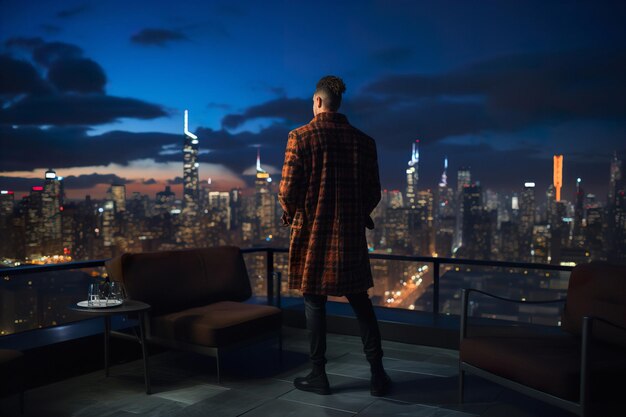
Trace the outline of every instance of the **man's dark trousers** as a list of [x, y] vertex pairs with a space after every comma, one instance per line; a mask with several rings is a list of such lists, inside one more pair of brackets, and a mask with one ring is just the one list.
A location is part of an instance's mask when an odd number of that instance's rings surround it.
[[[383, 353], [381, 345], [381, 337], [377, 321], [371, 301], [366, 291], [361, 293], [345, 295], [355, 313], [358, 321], [366, 358], [373, 368], [377, 368], [382, 366], [382, 361]], [[326, 306], [327, 296], [310, 294], [304, 294], [305, 308], [305, 312], [310, 342], [310, 358], [314, 369], [323, 369], [326, 362], [325, 354], [326, 352]]]

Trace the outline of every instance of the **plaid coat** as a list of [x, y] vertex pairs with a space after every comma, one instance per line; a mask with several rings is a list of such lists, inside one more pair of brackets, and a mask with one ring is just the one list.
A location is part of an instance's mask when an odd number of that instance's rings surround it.
[[345, 116], [338, 113], [319, 113], [309, 124], [294, 130], [289, 133], [278, 198], [284, 211], [283, 222], [291, 226], [288, 277], [289, 288], [312, 294], [341, 296], [365, 291], [373, 285], [365, 233], [365, 227], [374, 228], [370, 214], [379, 202], [381, 197], [376, 145], [374, 140], [349, 124]]

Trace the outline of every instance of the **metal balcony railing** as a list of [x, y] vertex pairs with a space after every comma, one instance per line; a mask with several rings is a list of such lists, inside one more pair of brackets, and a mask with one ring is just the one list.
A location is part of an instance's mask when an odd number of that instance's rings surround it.
[[[431, 298], [432, 312], [435, 319], [440, 315], [440, 305], [441, 265], [480, 266], [529, 270], [554, 271], [571, 271], [573, 267], [556, 265], [497, 261], [431, 257], [370, 253], [370, 259], [375, 260], [397, 261], [417, 263], [427, 263], [433, 265], [432, 274], [433, 281]], [[103, 267], [106, 260], [91, 260], [86, 261], [36, 266], [24, 266], [0, 270], [0, 290], [14, 277], [35, 274], [51, 273], [64, 271]], [[288, 254], [288, 248], [256, 247], [242, 249], [243, 254], [265, 253], [265, 277], [267, 304], [281, 306], [281, 288], [272, 278], [276, 273], [275, 254]], [[48, 308], [44, 305], [39, 305], [40, 310]], [[56, 325], [47, 323], [44, 327], [48, 327]], [[61, 302], [67, 302], [66, 298]], [[2, 315], [7, 314], [6, 310]]]

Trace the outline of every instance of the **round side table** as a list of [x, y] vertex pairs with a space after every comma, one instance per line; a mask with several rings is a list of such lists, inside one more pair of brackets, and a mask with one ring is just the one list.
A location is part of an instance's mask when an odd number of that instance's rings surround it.
[[139, 318], [139, 343], [141, 344], [144, 367], [144, 371], [146, 390], [147, 395], [151, 393], [148, 366], [148, 360], [146, 343], [145, 338], [145, 316], [147, 312], [151, 307], [149, 304], [134, 300], [124, 300], [123, 304], [117, 306], [100, 308], [86, 307], [82, 307], [75, 304], [69, 306], [69, 309], [86, 315], [97, 316], [102, 316], [104, 320], [104, 349], [105, 375], [109, 377], [109, 341], [111, 330], [111, 317], [115, 315], [123, 315], [131, 313], [137, 313]]

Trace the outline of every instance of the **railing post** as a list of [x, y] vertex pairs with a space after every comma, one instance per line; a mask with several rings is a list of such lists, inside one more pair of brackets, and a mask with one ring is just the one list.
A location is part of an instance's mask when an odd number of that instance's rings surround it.
[[267, 248], [266, 267], [266, 275], [267, 297], [267, 305], [273, 305], [274, 303], [274, 252], [272, 248]]
[[434, 267], [433, 275], [433, 316], [436, 321], [439, 317], [439, 290], [440, 268], [440, 264], [437, 259], [433, 259], [433, 269]]

